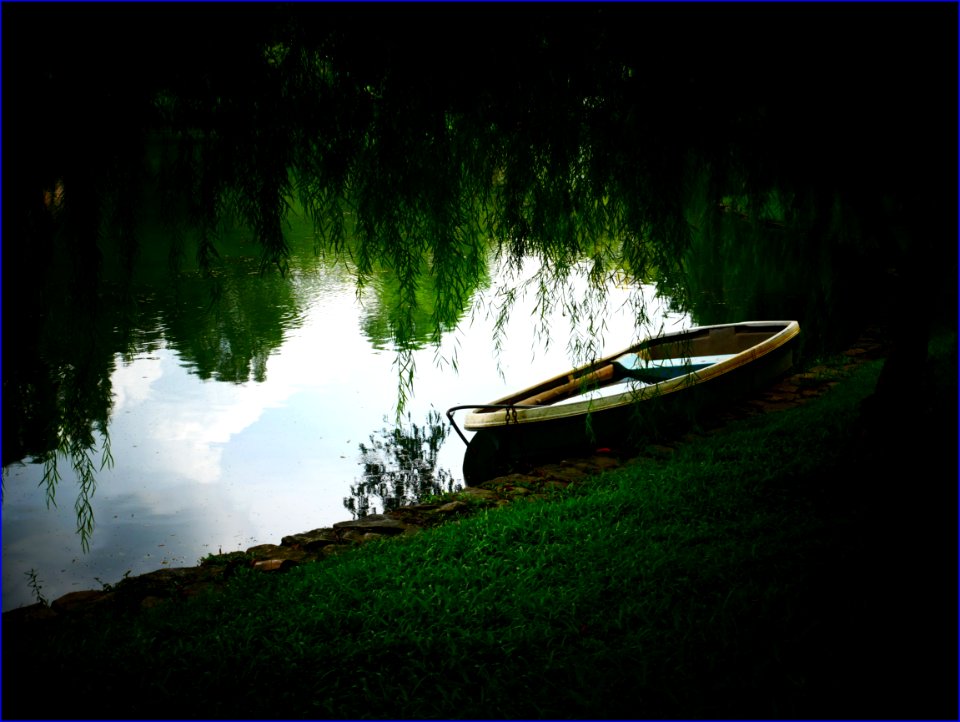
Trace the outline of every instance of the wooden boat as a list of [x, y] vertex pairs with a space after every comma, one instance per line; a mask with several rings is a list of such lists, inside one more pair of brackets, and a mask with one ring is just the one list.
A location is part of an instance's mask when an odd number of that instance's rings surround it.
[[[652, 436], [704, 409], [733, 400], [769, 384], [793, 365], [795, 348], [800, 329], [797, 321], [755, 321], [698, 327], [645, 340], [617, 353], [486, 404], [453, 407], [446, 414], [457, 432], [468, 444], [463, 467], [465, 483], [474, 484], [512, 470], [521, 462], [555, 457], [558, 453], [576, 454], [603, 446], [630, 444]], [[476, 432], [469, 442], [453, 420], [453, 411], [470, 408], [464, 422], [465, 429]]]

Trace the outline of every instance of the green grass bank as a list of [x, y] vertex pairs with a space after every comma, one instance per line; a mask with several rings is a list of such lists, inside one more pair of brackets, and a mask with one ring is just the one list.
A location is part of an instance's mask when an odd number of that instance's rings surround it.
[[796, 408], [733, 422], [661, 458], [644, 458], [557, 494], [555, 498], [486, 510], [414, 536], [380, 542], [273, 576], [241, 569], [224, 590], [143, 611], [3, 630], [3, 718], [164, 718], [168, 719], [399, 718], [957, 718], [957, 372], [956, 333], [935, 337], [928, 365], [904, 386], [923, 395], [910, 415], [879, 415], [869, 402], [883, 362], [865, 363], [823, 396]]

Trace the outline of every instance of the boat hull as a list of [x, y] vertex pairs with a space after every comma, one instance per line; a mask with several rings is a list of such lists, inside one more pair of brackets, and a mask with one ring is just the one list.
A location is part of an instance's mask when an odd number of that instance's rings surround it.
[[[689, 422], [701, 411], [722, 405], [769, 385], [792, 367], [800, 330], [797, 321], [756, 321], [694, 328], [650, 339], [587, 366], [581, 367], [477, 408], [466, 415], [464, 428], [476, 432], [465, 455], [463, 472], [466, 484], [475, 484], [514, 469], [520, 463], [556, 457], [557, 453], [574, 455], [605, 446], [632, 445]], [[577, 392], [591, 389], [591, 378], [600, 378], [617, 358], [638, 353], [652, 363], [670, 359], [724, 355], [724, 360], [655, 384], [624, 383], [624, 390], [599, 397], [577, 397], [556, 403], [537, 405], [528, 402], [556, 394], [556, 390], [579, 385]]]

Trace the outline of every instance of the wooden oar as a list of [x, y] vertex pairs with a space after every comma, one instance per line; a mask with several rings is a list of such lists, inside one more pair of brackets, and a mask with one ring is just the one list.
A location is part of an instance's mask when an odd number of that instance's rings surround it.
[[666, 359], [656, 361], [652, 361], [637, 353], [629, 353], [618, 357], [597, 370], [578, 377], [568, 374], [569, 382], [548, 389], [540, 393], [516, 403], [518, 405], [547, 405], [564, 398], [578, 394], [591, 387], [608, 385], [624, 378], [632, 378], [648, 384], [654, 384], [704, 368], [731, 357], [733, 355], [724, 355]]

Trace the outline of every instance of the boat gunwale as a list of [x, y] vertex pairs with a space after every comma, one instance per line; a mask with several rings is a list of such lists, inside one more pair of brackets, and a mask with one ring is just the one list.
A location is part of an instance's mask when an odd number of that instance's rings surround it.
[[[750, 321], [694, 327], [657, 337], [646, 339], [630, 347], [586, 365], [578, 367], [494, 401], [489, 405], [502, 407], [494, 411], [468, 413], [464, 422], [465, 429], [473, 431], [564, 419], [607, 411], [679, 392], [705, 383], [754, 362], [784, 346], [799, 334], [800, 328], [797, 320], [771, 320], [767, 321]], [[605, 367], [621, 356], [666, 343], [682, 343], [687, 337], [726, 328], [778, 326], [784, 327], [766, 339], [728, 358], [699, 370], [654, 384], [631, 388], [618, 394], [570, 403], [535, 406], [514, 405], [534, 394], [569, 380], [572, 375]], [[479, 404], [475, 409], [488, 408]]]

